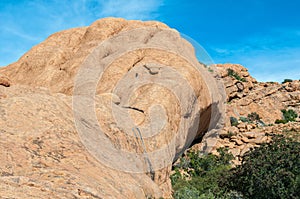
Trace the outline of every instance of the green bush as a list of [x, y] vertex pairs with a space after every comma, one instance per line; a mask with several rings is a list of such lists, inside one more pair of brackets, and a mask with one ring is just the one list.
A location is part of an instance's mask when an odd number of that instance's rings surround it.
[[253, 112], [247, 115], [249, 116], [246, 117], [240, 117], [240, 121], [247, 123], [252, 123], [256, 121], [263, 124], [263, 122], [262, 122], [260, 117], [259, 114], [255, 113], [257, 112]]
[[220, 181], [224, 180], [229, 171], [231, 167], [230, 162], [234, 157], [228, 153], [227, 149], [218, 149], [220, 155], [218, 156], [211, 154], [200, 156], [198, 152], [194, 151], [188, 152], [186, 156], [180, 159], [180, 163], [175, 166], [175, 173], [171, 176], [171, 180], [174, 192], [173, 197], [183, 199], [188, 198], [229, 198], [231, 191], [223, 188], [219, 186]]
[[249, 113], [247, 118], [249, 122], [259, 121], [261, 119], [259, 115], [255, 112], [252, 112], [250, 115]]
[[237, 126], [238, 125], [238, 121], [237, 118], [233, 117], [230, 117], [230, 120], [231, 126]]
[[185, 186], [179, 189], [180, 190], [175, 191], [174, 196], [173, 194], [174, 199], [195, 199], [200, 197], [200, 195], [199, 191], [195, 188], [191, 186], [187, 187], [189, 186]]
[[282, 124], [280, 123], [285, 124], [288, 122], [285, 120], [281, 119], [277, 119], [276, 121], [275, 119], [275, 124]]
[[291, 110], [282, 110], [283, 116], [285, 120], [290, 121], [295, 121], [295, 120], [298, 116], [296, 112], [290, 109]]
[[249, 121], [247, 117], [240, 117], [240, 119], [241, 121], [247, 123], [245, 122], [249, 123]]
[[294, 122], [298, 116], [296, 112], [290, 109], [288, 110], [283, 109], [283, 110], [280, 111], [283, 113], [283, 119], [278, 120], [280, 119], [278, 119], [274, 122], [277, 124], [282, 123], [284, 124], [290, 122]]
[[259, 148], [255, 148], [245, 154], [241, 165], [234, 168], [231, 167], [230, 162], [234, 157], [228, 153], [228, 149], [222, 148], [218, 150], [219, 156], [211, 154], [200, 156], [198, 152], [194, 151], [189, 151], [185, 156], [180, 159], [180, 163], [174, 166], [176, 172], [170, 176], [174, 192], [172, 196], [176, 199], [213, 199], [217, 198], [228, 199], [277, 199], [286, 198], [297, 199], [300, 195], [300, 151], [299, 132], [292, 128], [284, 135], [273, 135], [272, 142], [263, 144]]
[[293, 80], [291, 79], [283, 79], [285, 80], [281, 83], [283, 84], [289, 82], [293, 82]]
[[246, 79], [245, 78], [241, 78], [238, 74], [238, 72], [237, 74], [234, 70], [230, 69], [227, 69], [228, 76], [234, 77], [235, 79], [239, 81], [246, 82]]
[[231, 173], [226, 182], [228, 188], [242, 193], [245, 198], [262, 199], [299, 198], [300, 194], [300, 143], [285, 137], [278, 135], [274, 137], [272, 142], [261, 145], [261, 147], [255, 149], [245, 154], [242, 164], [231, 171]]

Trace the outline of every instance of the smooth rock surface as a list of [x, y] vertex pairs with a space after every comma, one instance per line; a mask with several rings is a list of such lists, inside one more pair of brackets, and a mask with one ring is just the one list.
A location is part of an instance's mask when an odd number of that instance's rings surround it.
[[[215, 126], [221, 130], [224, 111], [220, 111], [222, 96], [218, 87], [209, 73], [196, 59], [193, 46], [181, 38], [178, 32], [159, 22], [127, 21], [123, 19], [107, 18], [95, 22], [87, 27], [77, 28], [55, 33], [23, 55], [18, 61], [0, 69], [0, 159], [0, 196], [6, 198], [148, 198], [171, 197], [170, 175], [171, 165], [196, 137], [216, 135], [217, 131], [211, 131]], [[128, 164], [129, 159], [121, 153], [125, 151], [144, 158], [134, 164]], [[211, 148], [216, 137], [206, 137], [203, 146]], [[160, 156], [151, 156], [151, 153], [161, 148], [168, 149]], [[139, 134], [135, 127], [141, 130], [144, 140], [132, 134]], [[149, 158], [156, 170], [154, 175], [148, 163]], [[107, 143], [116, 150], [107, 151]], [[132, 90], [135, 84], [139, 86]]]

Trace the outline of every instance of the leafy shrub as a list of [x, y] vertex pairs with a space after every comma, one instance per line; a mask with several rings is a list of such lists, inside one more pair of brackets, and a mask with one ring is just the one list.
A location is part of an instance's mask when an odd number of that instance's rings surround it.
[[249, 113], [247, 118], [249, 122], [259, 121], [261, 119], [259, 115], [255, 112], [252, 112], [250, 115]]
[[246, 123], [247, 122], [248, 124], [249, 121], [247, 117], [240, 117], [240, 119], [241, 121]]
[[283, 84], [288, 82], [292, 82], [294, 80], [290, 79], [283, 79], [285, 80], [281, 83]]
[[232, 154], [229, 154], [227, 149], [222, 148], [218, 150], [220, 155], [218, 156], [211, 154], [200, 156], [198, 152], [194, 151], [188, 152], [186, 156], [180, 159], [180, 163], [175, 166], [175, 173], [171, 176], [171, 180], [174, 192], [173, 197], [183, 199], [188, 198], [226, 198], [225, 195], [230, 195], [230, 191], [219, 186], [220, 181], [224, 180], [229, 171], [231, 167], [230, 162], [233, 158]]
[[231, 170], [231, 173], [226, 182], [228, 188], [242, 193], [244, 197], [254, 199], [266, 199], [295, 198], [293, 199], [299, 198], [300, 194], [300, 143], [295, 141], [290, 138], [286, 138], [281, 135], [278, 135], [274, 137], [272, 142], [261, 145], [262, 146], [249, 152], [244, 155], [242, 165], [236, 167], [235, 169]]
[[230, 117], [230, 120], [231, 126], [237, 126], [238, 125], [238, 121], [237, 118], [233, 117]]
[[238, 72], [237, 74], [234, 70], [230, 69], [227, 69], [228, 76], [234, 77], [235, 79], [239, 81], [246, 82], [246, 79], [245, 78], [241, 78], [238, 74]]
[[172, 184], [174, 192], [174, 198], [187, 199], [212, 199], [216, 198], [229, 199], [277, 199], [286, 198], [297, 199], [300, 195], [300, 149], [299, 134], [294, 127], [288, 130], [293, 134], [278, 135], [274, 135], [272, 142], [263, 144], [258, 148], [253, 149], [245, 154], [241, 165], [231, 169], [230, 162], [234, 157], [228, 153], [227, 149], [222, 148], [218, 150], [219, 156], [208, 154], [200, 157], [198, 152], [194, 151], [188, 152], [186, 156], [181, 158], [179, 164], [175, 165], [175, 172], [171, 177]]
[[291, 110], [286, 111], [288, 110], [282, 110], [283, 115], [285, 120], [290, 121], [295, 121], [295, 120], [298, 116], [296, 112], [290, 109]]
[[246, 117], [240, 117], [240, 121], [250, 123], [252, 123], [256, 121], [260, 123], [264, 123], [261, 121], [260, 115], [255, 112], [253, 112], [247, 115], [249, 116]]
[[285, 120], [281, 119], [277, 119], [276, 121], [275, 119], [275, 124], [282, 124], [280, 123], [285, 124], [288, 122]]
[[178, 190], [174, 193], [174, 199], [192, 199], [199, 198], [200, 196], [200, 194], [198, 190], [192, 186], [188, 187], [189, 186], [184, 186], [186, 187], [183, 187]]
[[288, 110], [286, 110], [284, 109], [280, 111], [283, 113], [283, 118], [285, 119], [280, 119], [280, 120], [278, 119], [274, 122], [277, 124], [281, 123], [285, 124], [286, 123], [295, 121], [295, 120], [298, 116], [296, 112], [290, 109]]
[[230, 131], [227, 132], [227, 137], [230, 138], [231, 138], [231, 137], [236, 135], [237, 134]]

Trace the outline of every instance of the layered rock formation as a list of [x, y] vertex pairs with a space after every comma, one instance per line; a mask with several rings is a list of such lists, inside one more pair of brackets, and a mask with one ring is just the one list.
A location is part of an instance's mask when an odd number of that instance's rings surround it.
[[[278, 134], [291, 132], [300, 133], [300, 81], [298, 80], [281, 84], [276, 82], [268, 82], [264, 83], [258, 82], [250, 75], [245, 67], [237, 64], [218, 64], [216, 66], [220, 75], [224, 81], [224, 84], [226, 88], [227, 99], [226, 114], [227, 121], [225, 126], [220, 133], [220, 135], [212, 153], [216, 153], [216, 149], [222, 147], [227, 147], [231, 153], [235, 156], [234, 164], [240, 164], [244, 154], [252, 148], [258, 147], [263, 143], [271, 141], [271, 134]], [[286, 124], [276, 124], [275, 121], [283, 118], [281, 110], [292, 110], [296, 112], [298, 116], [295, 120], [295, 122], [290, 122]], [[232, 126], [230, 121], [230, 117], [236, 118], [238, 123]], [[249, 121], [249, 115], [260, 118], [252, 118], [253, 121]], [[193, 147], [198, 150], [198, 144]]]
[[179, 33], [158, 22], [142, 22], [111, 18], [97, 21], [90, 26], [63, 31], [54, 34], [22, 56], [17, 62], [0, 69], [0, 134], [1, 138], [0, 187], [0, 195], [5, 198], [126, 198], [169, 197], [171, 193], [169, 177], [172, 163], [191, 143], [197, 137], [217, 134], [214, 127], [220, 128], [222, 121], [221, 101], [222, 97], [217, 84], [206, 69], [197, 62], [192, 45], [180, 37]]
[[[224, 81], [224, 84], [226, 88], [227, 98], [227, 116], [231, 116], [239, 118], [242, 117], [247, 117], [247, 115], [256, 112], [262, 119], [266, 124], [273, 124], [276, 119], [280, 119], [282, 116], [281, 109], [290, 109], [295, 110], [299, 115], [300, 97], [300, 81], [296, 80], [292, 82], [289, 82], [282, 84], [275, 82], [268, 82], [264, 83], [258, 82], [252, 77], [251, 77], [246, 68], [240, 65], [236, 64], [219, 64], [221, 65], [216, 65], [221, 76]], [[237, 75], [229, 75], [228, 70], [229, 69], [233, 70]]]

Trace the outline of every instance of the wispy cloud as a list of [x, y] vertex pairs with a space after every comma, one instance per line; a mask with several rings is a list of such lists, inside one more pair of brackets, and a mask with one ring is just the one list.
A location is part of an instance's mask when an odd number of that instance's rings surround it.
[[251, 74], [260, 81], [277, 81], [279, 82], [286, 78], [295, 79], [300, 79], [300, 36], [299, 34], [300, 30], [286, 29], [282, 29], [280, 30], [274, 30], [268, 34], [262, 35], [251, 36], [233, 44], [222, 44], [211, 48], [210, 51], [215, 62], [225, 63], [238, 63], [243, 65], [248, 68]]
[[23, 53], [24, 53], [32, 47], [42, 41], [51, 34], [58, 31], [70, 28], [89, 25], [94, 21], [100, 18], [107, 17], [120, 17], [128, 19], [153, 20], [158, 16], [157, 9], [163, 4], [163, 0], [150, 0], [146, 1], [132, 0], [78, 0], [74, 1], [70, 0], [54, 0], [50, 1], [31, 0], [27, 1], [17, 1], [13, 3], [2, 3], [0, 7], [0, 24], [1, 22], [0, 39], [1, 43], [0, 48], [0, 66], [6, 65], [18, 59], [21, 53], [10, 52], [9, 49], [17, 49]]
[[8, 27], [6, 26], [2, 28], [2, 31], [8, 34], [21, 38], [25, 40], [33, 41], [36, 42], [34, 41], [39, 41], [39, 38], [29, 35], [28, 33], [22, 32], [23, 31], [18, 29], [20, 28], [14, 27]]
[[156, 18], [158, 15], [157, 11], [158, 9], [163, 3], [162, 1], [152, 0], [143, 1], [137, 0], [127, 0], [125, 4], [123, 0], [108, 0], [103, 4], [103, 8], [101, 12], [101, 15], [106, 16], [112, 16], [123, 17], [127, 19], [138, 19], [143, 20], [147, 19]]

